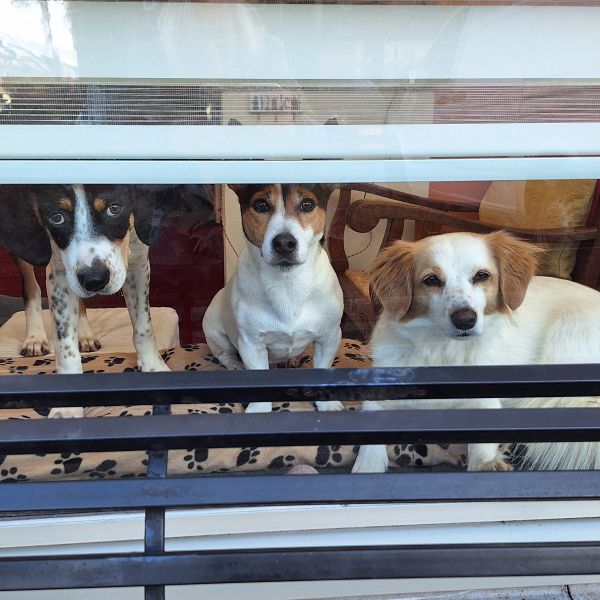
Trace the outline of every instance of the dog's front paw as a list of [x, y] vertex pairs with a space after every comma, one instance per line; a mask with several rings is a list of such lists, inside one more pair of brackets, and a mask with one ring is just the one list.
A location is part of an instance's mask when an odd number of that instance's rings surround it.
[[316, 401], [315, 403], [318, 411], [322, 412], [333, 411], [344, 411], [344, 404], [340, 401]]
[[156, 359], [150, 360], [138, 360], [138, 369], [143, 372], [170, 372], [171, 370], [160, 356]]
[[25, 357], [43, 356], [49, 354], [49, 345], [48, 341], [45, 337], [29, 336], [24, 342], [20, 354]]
[[352, 469], [352, 473], [386, 473], [389, 462], [386, 447], [382, 445], [371, 446], [362, 446], [360, 449]]
[[80, 336], [78, 341], [79, 347], [80, 352], [96, 352], [100, 350], [102, 346], [99, 340], [95, 339], [92, 337], [84, 336]]
[[476, 471], [513, 471], [513, 466], [505, 462], [505, 461], [500, 455], [492, 460], [486, 462], [469, 465], [467, 470], [475, 472]]
[[269, 402], [251, 402], [248, 406], [245, 411], [247, 413], [270, 413], [272, 410], [272, 404]]
[[58, 407], [56, 408], [52, 408], [49, 413], [48, 418], [60, 418], [64, 419], [69, 418], [83, 418], [84, 414], [84, 411], [82, 407]]
[[228, 370], [245, 370], [245, 367], [242, 361], [241, 361], [235, 357], [229, 356], [222, 356], [218, 358], [218, 359], [221, 364]]

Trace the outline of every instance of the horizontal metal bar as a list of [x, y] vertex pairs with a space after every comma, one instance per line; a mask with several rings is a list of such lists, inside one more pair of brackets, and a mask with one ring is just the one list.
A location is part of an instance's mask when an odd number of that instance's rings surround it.
[[260, 582], [347, 580], [401, 578], [577, 575], [596, 574], [600, 572], [600, 543], [545, 543], [541, 544], [494, 544], [325, 548], [173, 553], [154, 556], [133, 555], [99, 556], [80, 556], [72, 558], [49, 557], [0, 559], [0, 587], [2, 591], [131, 586]]
[[318, 476], [244, 475], [242, 480], [237, 476], [202, 476], [171, 478], [164, 480], [135, 479], [91, 481], [65, 481], [15, 484], [1, 486], [0, 512], [8, 513], [105, 510], [141, 510], [149, 507], [188, 508], [298, 504], [349, 503], [465, 502], [547, 500], [592, 500], [600, 498], [600, 471], [531, 472], [478, 473], [466, 472], [417, 472], [364, 475], [356, 474], [322, 474]]
[[214, 448], [300, 446], [327, 444], [424, 443], [436, 442], [447, 443], [565, 441], [600, 441], [600, 420], [591, 418], [590, 408], [555, 409], [509, 409], [493, 410], [477, 409], [376, 411], [363, 412], [351, 411], [321, 413], [304, 411], [261, 414], [172, 415], [120, 419], [116, 418], [9, 420], [0, 422], [0, 452], [15, 454], [66, 452], [181, 449], [186, 448]]
[[578, 365], [541, 365], [507, 366], [350, 369], [275, 369], [268, 371], [221, 371], [162, 373], [134, 373], [59, 375], [44, 378], [42, 387], [38, 375], [3, 377], [0, 393], [0, 408], [52, 406], [91, 406], [169, 403], [327, 400], [333, 398], [340, 400], [419, 398], [524, 397], [533, 396], [600, 396], [600, 369], [594, 364]]

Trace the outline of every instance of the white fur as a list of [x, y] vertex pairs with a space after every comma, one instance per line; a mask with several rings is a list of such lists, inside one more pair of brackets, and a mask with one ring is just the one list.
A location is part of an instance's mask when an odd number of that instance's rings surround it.
[[[496, 273], [498, 268], [483, 235], [449, 234], [430, 238], [427, 243], [448, 282], [439, 294], [432, 294], [426, 315], [401, 323], [384, 310], [374, 330], [371, 342], [374, 366], [386, 367], [586, 363], [600, 363], [600, 292], [569, 281], [545, 277], [533, 277], [523, 303], [509, 315], [496, 312], [485, 316], [485, 298], [470, 280], [475, 272], [481, 268]], [[600, 468], [600, 443], [534, 443], [527, 447], [524, 467], [544, 469]], [[474, 407], [499, 408], [501, 402], [496, 399], [483, 400], [414, 400], [365, 403], [364, 410], [375, 410], [403, 408], [445, 408]], [[599, 398], [532, 398], [503, 400], [501, 405], [515, 407], [556, 407], [595, 406], [600, 404]], [[381, 472], [388, 463], [385, 446], [361, 448], [353, 472]], [[502, 468], [496, 453], [497, 445], [479, 444], [469, 446], [469, 469]], [[469, 306], [478, 316], [476, 329], [467, 337], [459, 337], [449, 318], [452, 311], [463, 306]]]
[[[283, 201], [280, 199], [269, 221], [261, 248], [261, 255], [265, 262], [270, 265], [274, 265], [279, 258], [273, 250], [273, 238], [282, 233], [287, 233], [293, 235], [297, 242], [297, 246], [293, 256], [293, 261], [299, 264], [303, 263], [307, 260], [310, 247], [319, 240], [322, 233], [320, 231], [317, 237], [316, 233], [309, 228], [303, 228], [297, 220], [291, 216], [286, 215]], [[281, 185], [275, 185], [276, 188], [281, 195]]]
[[67, 281], [70, 289], [80, 298], [87, 298], [97, 294], [82, 287], [78, 279], [77, 274], [81, 267], [90, 267], [94, 259], [99, 259], [109, 269], [110, 277], [107, 286], [98, 293], [105, 295], [113, 294], [120, 290], [124, 284], [127, 272], [127, 256], [123, 256], [119, 250], [118, 246], [107, 239], [94, 235], [91, 219], [90, 206], [86, 199], [84, 187], [80, 185], [73, 185], [75, 197], [74, 218], [74, 229], [71, 241], [64, 250], [59, 250], [63, 264], [65, 265]]
[[[269, 364], [298, 356], [308, 345], [313, 344], [313, 367], [318, 368], [330, 368], [341, 339], [340, 323], [343, 311], [343, 296], [337, 277], [320, 242], [322, 233], [302, 228], [297, 220], [283, 215], [283, 209], [279, 205], [268, 224], [263, 244], [258, 248], [248, 242], [238, 261], [237, 270], [226, 286], [213, 299], [203, 319], [203, 329], [211, 351], [223, 365], [230, 369], [269, 369]], [[293, 233], [298, 243], [295, 261], [302, 263], [289, 268], [273, 267], [272, 238], [283, 232]], [[318, 410], [339, 410], [343, 408], [340, 402], [317, 402]], [[249, 404], [247, 412], [263, 412], [271, 410], [271, 403]], [[236, 358], [239, 352], [242, 363]]]

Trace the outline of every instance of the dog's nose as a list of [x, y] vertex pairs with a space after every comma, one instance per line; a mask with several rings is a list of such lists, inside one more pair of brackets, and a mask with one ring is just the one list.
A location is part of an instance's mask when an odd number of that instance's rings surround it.
[[110, 273], [105, 264], [98, 260], [93, 260], [91, 267], [85, 267], [77, 272], [78, 279], [83, 288], [92, 292], [98, 292], [105, 288], [109, 281], [110, 277]]
[[477, 314], [472, 310], [467, 308], [463, 308], [452, 313], [450, 317], [453, 324], [457, 329], [465, 331], [472, 329], [475, 325], [477, 321]]
[[277, 254], [284, 255], [290, 255], [296, 250], [297, 244], [297, 240], [291, 234], [283, 233], [285, 234], [280, 234], [274, 237], [272, 243], [273, 248]]

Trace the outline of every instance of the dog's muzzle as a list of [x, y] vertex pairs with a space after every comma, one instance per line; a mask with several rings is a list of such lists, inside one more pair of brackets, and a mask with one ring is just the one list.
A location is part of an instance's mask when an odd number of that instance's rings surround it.
[[466, 332], [470, 331], [477, 324], [477, 316], [476, 312], [468, 308], [462, 308], [457, 310], [450, 315], [450, 319], [455, 328], [461, 331]]
[[292, 255], [296, 250], [297, 246], [297, 241], [295, 237], [289, 234], [285, 233], [286, 234], [280, 234], [274, 237], [272, 241], [272, 246], [274, 251], [279, 255], [284, 257], [288, 257]]
[[283, 267], [290, 267], [297, 264], [296, 257], [298, 242], [294, 236], [288, 233], [283, 233], [274, 237], [272, 241], [272, 247], [276, 258], [275, 265]]
[[84, 289], [90, 292], [100, 292], [106, 287], [110, 280], [110, 271], [103, 262], [96, 258], [92, 263], [90, 267], [84, 267], [77, 272], [77, 277], [79, 282]]

